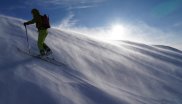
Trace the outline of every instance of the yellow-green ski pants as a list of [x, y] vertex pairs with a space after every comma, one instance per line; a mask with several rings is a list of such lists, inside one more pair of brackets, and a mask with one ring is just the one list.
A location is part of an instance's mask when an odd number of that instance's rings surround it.
[[40, 30], [38, 31], [39, 35], [38, 36], [38, 42], [37, 43], [39, 50], [44, 50], [44, 49], [43, 45], [46, 37], [48, 33], [47, 29], [43, 29], [45, 30]]

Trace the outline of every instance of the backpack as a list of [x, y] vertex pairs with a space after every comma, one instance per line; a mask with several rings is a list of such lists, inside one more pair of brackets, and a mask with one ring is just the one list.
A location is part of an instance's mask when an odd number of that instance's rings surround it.
[[45, 29], [50, 28], [49, 18], [45, 13], [42, 17], [42, 27], [47, 28]]

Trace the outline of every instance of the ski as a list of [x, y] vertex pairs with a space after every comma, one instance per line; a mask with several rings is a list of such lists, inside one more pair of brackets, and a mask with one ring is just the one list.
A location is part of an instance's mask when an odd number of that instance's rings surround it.
[[64, 63], [54, 59], [55, 58], [52, 58], [48, 56], [43, 56], [43, 57], [39, 55], [36, 55], [32, 53], [29, 53], [19, 48], [17, 48], [18, 51], [25, 54], [30, 56], [44, 61], [58, 66], [66, 66], [66, 64], [64, 64]]

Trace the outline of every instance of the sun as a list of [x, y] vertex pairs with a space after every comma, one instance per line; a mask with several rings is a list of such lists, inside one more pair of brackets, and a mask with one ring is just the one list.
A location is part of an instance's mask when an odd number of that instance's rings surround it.
[[111, 27], [110, 34], [110, 38], [113, 40], [123, 40], [127, 38], [127, 31], [126, 27], [122, 26], [124, 25], [118, 24], [113, 25]]
[[124, 27], [121, 25], [113, 25], [111, 29], [112, 33], [115, 34], [119, 34], [124, 32]]

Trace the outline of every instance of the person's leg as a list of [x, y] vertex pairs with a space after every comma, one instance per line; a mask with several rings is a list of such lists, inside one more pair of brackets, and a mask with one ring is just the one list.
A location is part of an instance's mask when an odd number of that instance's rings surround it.
[[38, 46], [39, 50], [40, 50], [40, 54], [44, 55], [45, 53], [45, 51], [43, 45], [46, 37], [48, 33], [47, 30], [39, 30], [38, 43], [37, 42]]
[[51, 51], [51, 50], [44, 42], [43, 44], [43, 48], [47, 51]]
[[52, 54], [52, 51], [44, 42], [43, 46], [45, 50], [45, 54], [48, 55]]

